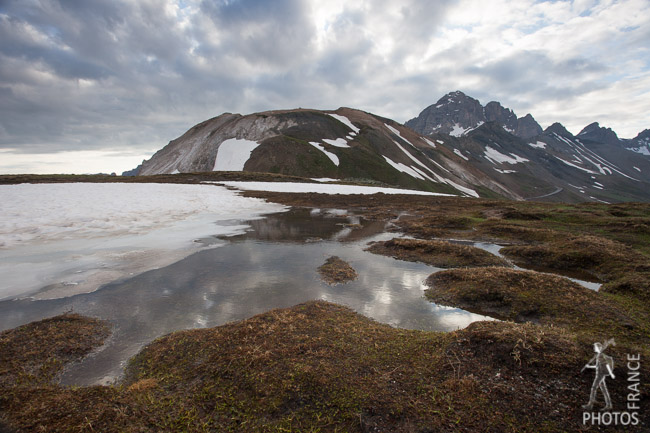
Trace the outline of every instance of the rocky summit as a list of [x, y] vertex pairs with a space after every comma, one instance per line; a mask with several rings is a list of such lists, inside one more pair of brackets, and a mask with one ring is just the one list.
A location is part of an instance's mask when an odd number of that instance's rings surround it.
[[461, 136], [487, 122], [495, 122], [514, 135], [526, 139], [540, 134], [543, 130], [530, 114], [518, 119], [512, 110], [504, 107], [498, 102], [494, 101], [490, 102], [484, 107], [475, 99], [466, 95], [460, 91], [456, 91], [447, 94], [441, 98], [434, 104], [425, 109], [415, 118], [408, 121], [405, 125], [417, 132], [426, 135], [434, 133], [442, 133], [454, 136]]

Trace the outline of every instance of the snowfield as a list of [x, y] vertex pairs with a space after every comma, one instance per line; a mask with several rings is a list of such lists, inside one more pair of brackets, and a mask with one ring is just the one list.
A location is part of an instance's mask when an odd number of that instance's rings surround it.
[[72, 184], [38, 184], [0, 185], [0, 200], [3, 204], [0, 213], [0, 299], [26, 295], [50, 285], [49, 289], [33, 296], [51, 298], [93, 291], [101, 285], [116, 279], [173, 263], [204, 247], [206, 243], [196, 243], [194, 239], [233, 235], [243, 232], [246, 226], [232, 224], [232, 220], [248, 220], [258, 218], [263, 214], [287, 210], [282, 206], [239, 196], [236, 192], [212, 185], [95, 183], [76, 183]]
[[222, 142], [218, 149], [213, 171], [243, 171], [245, 163], [250, 159], [251, 152], [260, 145], [257, 142], [243, 139], [232, 138]]
[[282, 192], [295, 193], [314, 193], [337, 194], [374, 194], [378, 193], [391, 194], [432, 195], [430, 196], [455, 196], [455, 195], [403, 189], [361, 186], [314, 183], [265, 182], [228, 181], [219, 183], [242, 190]]

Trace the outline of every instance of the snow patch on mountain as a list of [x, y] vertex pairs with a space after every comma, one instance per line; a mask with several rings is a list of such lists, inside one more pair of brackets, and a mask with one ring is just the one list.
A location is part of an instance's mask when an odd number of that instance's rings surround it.
[[500, 163], [515, 164], [526, 162], [530, 161], [529, 160], [517, 155], [512, 154], [506, 155], [489, 146], [487, 146], [484, 154], [485, 158], [489, 160], [494, 164]]
[[339, 138], [335, 139], [323, 139], [322, 141], [326, 142], [327, 143], [336, 147], [344, 148], [348, 148], [350, 147], [347, 143], [347, 141], [343, 138]]
[[339, 166], [339, 161], [338, 156], [333, 153], [326, 150], [320, 143], [316, 142], [309, 142], [312, 146], [324, 153], [336, 166]]
[[378, 193], [391, 194], [425, 195], [432, 196], [455, 196], [451, 194], [436, 193], [416, 190], [411, 190], [391, 188], [333, 184], [313, 183], [266, 182], [227, 181], [222, 183], [228, 186], [244, 190], [281, 192], [296, 193], [313, 193], [336, 194], [374, 194]]
[[454, 149], [453, 152], [460, 157], [467, 161], [469, 161], [469, 158], [462, 154], [462, 152], [458, 149]]
[[[556, 159], [572, 167], [591, 174], [597, 174], [597, 173], [593, 171], [576, 165], [570, 162], [556, 156]], [[611, 175], [611, 170], [610, 173]]]
[[534, 148], [545, 149], [546, 147], [546, 143], [539, 141], [535, 142], [537, 143], [528, 143], [528, 145]]
[[431, 141], [425, 137], [422, 137], [426, 143], [430, 145], [431, 147], [436, 148], [436, 144]]
[[213, 171], [243, 171], [245, 163], [250, 159], [251, 153], [254, 149], [258, 147], [259, 143], [249, 140], [233, 138], [222, 142], [218, 149]]
[[353, 124], [346, 116], [330, 113], [326, 113], [330, 116], [341, 122], [347, 126], [354, 131], [354, 134], [358, 134], [360, 130], [360, 129]]
[[383, 156], [387, 163], [389, 164], [399, 171], [408, 174], [413, 177], [421, 180], [425, 180], [425, 178], [412, 168], [402, 163], [397, 163], [393, 161], [389, 158], [385, 156]]
[[461, 127], [457, 122], [453, 127], [452, 131], [449, 132], [449, 135], [456, 137], [459, 137], [465, 134], [470, 128], [465, 128]]
[[400, 132], [395, 128], [389, 125], [384, 123], [385, 126], [392, 132], [398, 136], [398, 137], [412, 146], [415, 147], [409, 140], [401, 136]]

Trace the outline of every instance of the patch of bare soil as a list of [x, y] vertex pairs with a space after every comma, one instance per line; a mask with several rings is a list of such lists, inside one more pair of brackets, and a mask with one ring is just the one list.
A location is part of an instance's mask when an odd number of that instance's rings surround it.
[[357, 272], [348, 263], [336, 256], [332, 256], [327, 259], [325, 263], [318, 268], [318, 271], [324, 281], [331, 285], [345, 283], [356, 279], [358, 276]]
[[441, 268], [499, 266], [509, 266], [507, 261], [484, 250], [475, 247], [439, 240], [427, 240], [394, 238], [388, 241], [373, 242], [366, 251], [391, 257], [402, 260], [426, 263]]

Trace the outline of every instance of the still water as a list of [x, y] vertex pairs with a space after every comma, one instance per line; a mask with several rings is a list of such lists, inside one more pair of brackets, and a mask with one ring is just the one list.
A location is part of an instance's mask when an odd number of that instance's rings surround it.
[[[462, 328], [474, 321], [491, 319], [459, 309], [439, 306], [423, 298], [424, 280], [439, 268], [376, 255], [363, 251], [369, 242], [393, 238], [395, 233], [387, 233], [384, 222], [368, 222], [335, 210], [311, 210], [299, 209], [246, 223], [252, 228], [244, 235], [225, 239], [209, 238], [196, 240], [207, 245], [205, 249], [175, 263], [122, 281], [111, 283], [92, 293], [50, 300], [25, 299], [0, 301], [0, 329], [6, 329], [68, 311], [108, 320], [113, 326], [113, 334], [102, 348], [79, 364], [72, 366], [63, 376], [62, 383], [81, 385], [110, 383], [119, 378], [128, 359], [155, 338], [180, 329], [210, 327], [247, 318], [274, 308], [287, 307], [310, 300], [321, 299], [345, 305], [368, 317], [400, 328], [446, 331]], [[331, 286], [320, 281], [317, 269], [331, 255], [337, 255], [349, 263], [359, 273], [359, 279], [346, 284]]]

